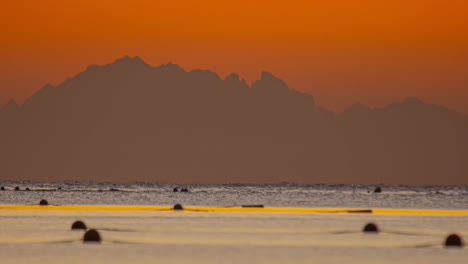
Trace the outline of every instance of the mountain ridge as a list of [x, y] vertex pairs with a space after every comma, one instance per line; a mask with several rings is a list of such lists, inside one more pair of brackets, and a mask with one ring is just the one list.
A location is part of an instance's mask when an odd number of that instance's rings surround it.
[[[153, 70], [166, 69], [190, 73], [194, 73], [203, 72], [216, 78], [223, 81], [230, 80], [238, 80], [249, 88], [254, 88], [255, 83], [263, 81], [275, 82], [279, 83], [281, 87], [300, 93], [313, 96], [309, 94], [290, 89], [283, 81], [267, 71], [262, 71], [259, 79], [253, 82], [252, 85], [248, 85], [245, 79], [241, 79], [238, 74], [234, 73], [229, 74], [223, 80], [217, 73], [207, 70], [195, 69], [191, 71], [185, 71], [185, 69], [178, 65], [171, 62], [154, 67], [148, 64], [138, 56], [132, 57], [127, 55], [117, 59], [115, 61], [104, 65], [91, 64], [83, 71], [72, 77], [67, 78], [66, 80], [57, 86], [62, 86], [83, 74], [101, 69], [119, 65], [126, 67], [132, 65], [139, 65]], [[401, 104], [409, 102], [435, 106], [444, 108], [452, 112], [456, 112], [458, 115], [463, 115], [459, 112], [441, 105], [424, 103], [420, 98], [408, 96], [399, 102], [391, 103], [382, 107], [370, 107], [357, 103], [347, 108], [341, 113], [334, 113], [340, 116], [344, 112], [351, 109], [357, 105], [361, 105], [369, 109], [378, 109], [389, 108], [397, 104]], [[26, 101], [37, 94], [40, 94], [47, 90], [57, 87], [50, 84], [47, 84], [25, 100]], [[18, 104], [12, 99], [0, 108], [0, 110], [13, 102], [19, 106], [25, 105], [24, 104], [20, 105]], [[328, 111], [334, 112], [333, 110], [325, 109]]]
[[265, 71], [261, 73], [260, 79], [249, 85], [234, 72], [222, 79], [218, 74], [208, 70], [187, 71], [178, 65], [170, 63], [155, 67], [148, 65], [140, 58], [127, 56], [105, 65], [90, 65], [83, 71], [56, 86], [46, 85], [13, 111], [0, 111], [0, 143], [3, 147], [0, 151], [0, 180], [43, 180], [114, 181], [118, 182], [145, 181], [191, 183], [271, 183], [286, 182], [309, 183], [377, 183], [421, 185], [468, 185], [468, 117], [442, 106], [427, 104], [416, 98], [410, 97], [382, 108], [371, 108], [357, 103], [339, 114], [316, 105], [313, 96], [290, 89], [282, 80]]

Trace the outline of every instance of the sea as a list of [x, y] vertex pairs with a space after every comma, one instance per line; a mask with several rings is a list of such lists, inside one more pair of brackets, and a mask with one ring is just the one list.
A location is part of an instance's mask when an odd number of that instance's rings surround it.
[[[235, 184], [207, 185], [140, 183], [125, 184], [65, 182], [61, 183], [35, 182], [0, 182], [5, 189], [0, 192], [0, 205], [37, 205], [43, 198], [52, 206], [68, 205], [137, 206], [172, 206], [178, 204], [188, 207], [223, 207], [234, 208], [252, 205], [261, 205], [265, 208], [309, 208], [410, 209], [413, 213], [385, 214], [363, 213], [323, 213], [242, 211], [226, 212], [157, 210], [153, 211], [123, 210], [119, 211], [93, 210], [51, 210], [15, 208], [7, 207], [0, 209], [0, 263], [204, 263], [393, 263], [468, 263], [468, 249], [464, 247], [444, 247], [444, 241], [449, 234], [457, 234], [466, 242], [468, 238], [468, 214], [438, 214], [418, 213], [424, 209], [431, 210], [468, 211], [468, 186], [410, 186], [380, 185], [382, 193], [374, 193], [375, 185], [306, 185], [292, 184], [256, 185]], [[71, 224], [80, 219], [90, 228], [98, 230], [102, 239], [101, 243], [83, 243], [84, 231], [71, 231]], [[364, 233], [363, 228], [368, 222], [378, 225], [379, 233]], [[174, 192], [174, 188], [186, 188], [188, 192]]]

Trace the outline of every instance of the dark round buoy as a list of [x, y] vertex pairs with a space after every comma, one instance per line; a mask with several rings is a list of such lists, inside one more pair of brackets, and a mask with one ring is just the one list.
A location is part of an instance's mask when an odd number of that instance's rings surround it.
[[377, 187], [374, 189], [374, 193], [381, 193], [382, 191], [381, 187]]
[[119, 191], [119, 189], [113, 188], [111, 188], [110, 191]]
[[20, 187], [16, 186], [14, 190], [17, 191], [21, 190], [20, 189]]
[[94, 229], [90, 229], [84, 234], [83, 239], [84, 242], [101, 242], [101, 238], [99, 233]]
[[188, 189], [187, 188], [183, 188], [182, 187], [181, 192], [188, 192]]
[[446, 238], [445, 242], [445, 246], [448, 247], [463, 247], [463, 241], [461, 237], [459, 235], [455, 234], [451, 234]]
[[79, 221], [76, 221], [72, 224], [71, 229], [74, 230], [86, 230], [87, 228], [85, 224], [84, 223], [84, 222], [77, 220]]
[[372, 223], [368, 223], [368, 225], [367, 223], [363, 229], [363, 232], [368, 233], [378, 233], [378, 228], [376, 224]]
[[2, 186], [1, 185], [0, 190], [5, 190], [5, 188], [6, 187]]
[[25, 187], [25, 191], [29, 191], [31, 190], [27, 187], [26, 189]]
[[40, 199], [39, 205], [48, 205], [48, 201], [44, 199], [42, 199], [41, 201]]
[[173, 188], [173, 192], [178, 192], [178, 188]]
[[177, 204], [175, 205], [174, 205], [173, 209], [176, 210], [183, 210], [183, 208], [181, 204]]

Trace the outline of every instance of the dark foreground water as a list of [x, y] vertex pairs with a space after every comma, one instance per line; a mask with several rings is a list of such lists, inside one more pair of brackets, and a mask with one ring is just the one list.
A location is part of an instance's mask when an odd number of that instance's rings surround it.
[[[226, 263], [441, 263], [468, 263], [468, 248], [444, 248], [443, 243], [446, 236], [453, 232], [460, 234], [466, 241], [468, 237], [468, 216], [442, 215], [406, 215], [338, 214], [329, 213], [313, 214], [279, 213], [232, 213], [157, 211], [62, 211], [50, 210], [0, 209], [0, 262], [5, 263]], [[171, 205], [175, 204], [207, 206], [239, 206], [245, 204], [262, 204], [268, 207], [339, 207], [441, 209], [468, 210], [468, 187], [424, 187], [382, 186], [382, 194], [371, 193], [376, 186], [322, 185], [173, 185], [147, 184], [43, 183], [2, 182], [6, 189], [0, 192], [0, 204], [37, 204], [40, 199], [47, 199], [50, 204], [147, 205]], [[76, 220], [82, 220], [90, 227], [98, 229], [103, 239], [101, 244], [84, 244], [81, 240], [84, 231], [71, 231], [70, 226]], [[380, 234], [363, 234], [362, 229], [367, 222], [375, 222], [381, 229]], [[189, 193], [173, 192], [174, 187], [189, 188]], [[17, 185], [21, 191], [13, 190]], [[27, 186], [31, 191], [24, 191]]]

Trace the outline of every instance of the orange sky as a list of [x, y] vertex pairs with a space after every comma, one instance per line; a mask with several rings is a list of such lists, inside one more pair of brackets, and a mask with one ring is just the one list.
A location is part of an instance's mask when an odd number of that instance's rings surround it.
[[0, 11], [0, 106], [12, 97], [20, 102], [47, 83], [56, 85], [83, 70], [90, 64], [105, 64], [125, 55], [142, 57], [146, 62], [154, 66], [171, 61], [189, 70], [196, 68], [211, 69], [223, 76], [235, 71], [250, 82], [258, 78], [261, 70], [267, 70], [286, 81], [291, 88], [315, 95], [317, 104], [339, 111], [357, 101], [372, 106], [382, 106], [409, 96], [416, 96], [427, 102], [441, 104], [468, 114], [468, 0], [399, 0], [385, 1], [367, 0], [280, 1], [276, 0], [237, 1], [203, 0], [196, 1], [124, 0], [19, 0], [3, 3]]

